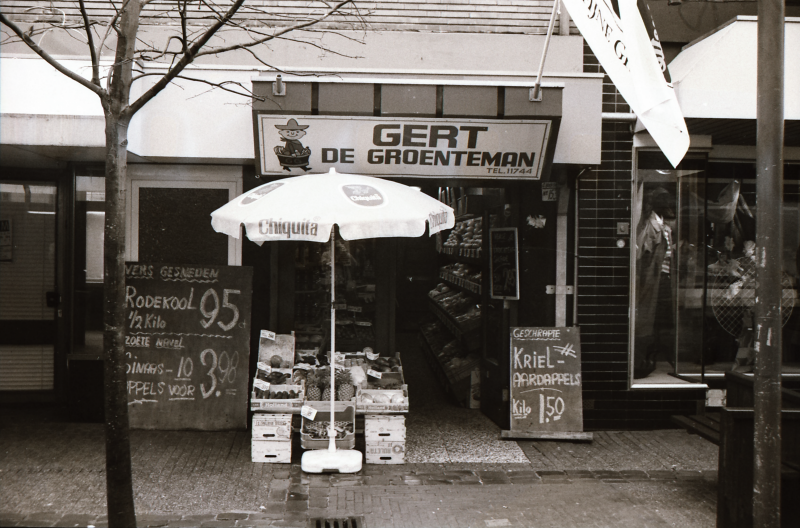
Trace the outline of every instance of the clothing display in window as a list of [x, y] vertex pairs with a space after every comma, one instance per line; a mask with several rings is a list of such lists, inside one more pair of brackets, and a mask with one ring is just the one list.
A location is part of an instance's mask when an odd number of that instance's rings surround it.
[[652, 207], [649, 214], [641, 221], [637, 229], [636, 246], [637, 269], [636, 296], [634, 380], [645, 377], [655, 370], [657, 358], [673, 363], [674, 336], [675, 332], [673, 282], [674, 243], [671, 229], [665, 220], [674, 216], [670, 202], [670, 194], [662, 188], [656, 188], [651, 197]]

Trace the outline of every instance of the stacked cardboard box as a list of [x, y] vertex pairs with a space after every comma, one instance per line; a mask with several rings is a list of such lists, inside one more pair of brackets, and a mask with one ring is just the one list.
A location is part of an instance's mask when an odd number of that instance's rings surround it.
[[367, 464], [403, 464], [405, 460], [406, 435], [405, 416], [401, 415], [365, 415], [364, 428], [365, 434], [366, 460]]
[[254, 413], [252, 419], [252, 426], [251, 453], [253, 462], [291, 463], [292, 431], [292, 414]]
[[[320, 401], [311, 401], [306, 404], [317, 411], [312, 421], [302, 416], [301, 437], [301, 446], [305, 449], [327, 449], [329, 445], [329, 438], [327, 432], [331, 419], [330, 402]], [[340, 437], [336, 438], [335, 444], [338, 449], [352, 449], [355, 445], [355, 406], [350, 402], [334, 402], [334, 424], [339, 426], [342, 431]], [[321, 431], [326, 431], [320, 436]]]

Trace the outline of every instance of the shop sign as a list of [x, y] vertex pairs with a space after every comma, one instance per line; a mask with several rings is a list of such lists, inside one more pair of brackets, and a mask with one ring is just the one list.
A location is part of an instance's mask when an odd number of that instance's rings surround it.
[[583, 433], [581, 356], [579, 329], [575, 327], [512, 327], [510, 338], [511, 383], [510, 388], [510, 431], [503, 431], [502, 436], [512, 438], [558, 438], [591, 439], [590, 433]]
[[189, 266], [140, 263], [126, 263], [125, 295], [125, 343], [129, 420], [132, 428], [157, 429], [226, 430], [246, 427], [248, 404], [251, 293], [252, 289], [252, 268], [233, 266]]
[[518, 120], [464, 120], [378, 117], [282, 116], [258, 114], [256, 118], [258, 134], [259, 170], [262, 175], [285, 176], [327, 172], [334, 167], [337, 172], [382, 176], [457, 177], [523, 179], [537, 180], [541, 178], [545, 153], [551, 130], [551, 122], [547, 120], [526, 121]]
[[557, 201], [558, 197], [558, 191], [556, 182], [542, 182], [542, 202], [552, 202]]

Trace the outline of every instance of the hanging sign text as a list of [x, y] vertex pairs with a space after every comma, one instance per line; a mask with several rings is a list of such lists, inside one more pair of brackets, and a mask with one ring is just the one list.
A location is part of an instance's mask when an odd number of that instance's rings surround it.
[[526, 121], [516, 120], [463, 120], [373, 117], [284, 116], [260, 114], [256, 116], [258, 134], [259, 166], [261, 175], [300, 175], [308, 173], [327, 173], [332, 167], [342, 173], [403, 176], [449, 176], [489, 178], [540, 179], [543, 166], [543, 157], [551, 131], [551, 122], [547, 120]]

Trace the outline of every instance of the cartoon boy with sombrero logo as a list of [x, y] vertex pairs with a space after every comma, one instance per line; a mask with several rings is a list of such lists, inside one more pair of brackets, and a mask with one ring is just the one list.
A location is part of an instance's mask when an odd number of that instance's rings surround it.
[[306, 172], [312, 169], [308, 165], [311, 150], [303, 145], [299, 140], [306, 135], [305, 129], [310, 125], [299, 125], [294, 118], [288, 120], [287, 125], [273, 125], [279, 130], [279, 134], [285, 143], [283, 147], [279, 146], [274, 147], [274, 151], [277, 156], [282, 167], [287, 171], [291, 171], [292, 168], [300, 168]]

